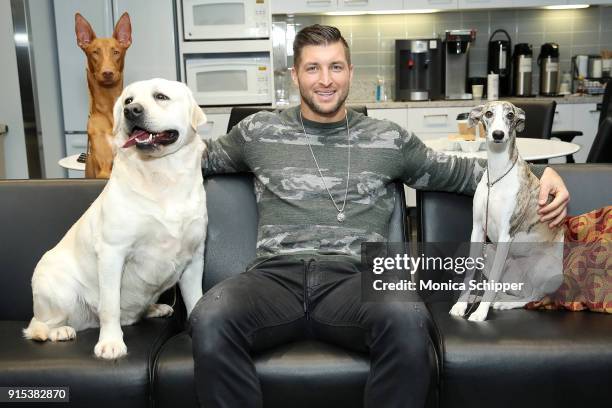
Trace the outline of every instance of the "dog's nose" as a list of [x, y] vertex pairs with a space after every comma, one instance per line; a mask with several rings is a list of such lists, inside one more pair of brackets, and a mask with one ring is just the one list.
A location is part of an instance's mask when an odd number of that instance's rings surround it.
[[492, 136], [494, 140], [502, 140], [504, 137], [504, 132], [500, 130], [496, 130], [492, 132]]
[[138, 119], [143, 114], [144, 110], [143, 106], [141, 104], [137, 103], [133, 103], [126, 106], [123, 111], [126, 118], [132, 120]]
[[113, 78], [114, 75], [113, 71], [103, 71], [102, 74], [105, 80], [109, 80]]

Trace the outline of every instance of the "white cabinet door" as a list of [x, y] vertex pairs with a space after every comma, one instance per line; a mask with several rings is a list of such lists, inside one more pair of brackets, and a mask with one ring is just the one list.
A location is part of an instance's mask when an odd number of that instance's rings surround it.
[[[536, 7], [552, 5], [557, 5], [570, 4], [569, 0], [512, 0], [513, 7]], [[571, 4], [576, 4], [577, 2], [571, 0]]]
[[177, 63], [173, 4], [173, 0], [113, 0], [113, 10], [116, 21], [125, 12], [129, 13], [132, 29], [132, 43], [126, 54], [124, 73], [124, 86], [136, 81], [159, 77], [171, 80], [177, 80]]
[[86, 73], [86, 58], [83, 51], [78, 47], [75, 32], [75, 13], [78, 12], [92, 25], [97, 37], [107, 37], [112, 35], [113, 26], [111, 20], [111, 1], [62, 0], [53, 2], [55, 19], [60, 80], [63, 108], [64, 127], [66, 131], [82, 131], [86, 129], [89, 110], [89, 100]]
[[337, 10], [337, 0], [271, 0], [271, 8], [272, 14], [300, 14], [317, 13], [328, 12]]
[[338, 11], [344, 11], [348, 12], [353, 11], [374, 11], [397, 10], [402, 10], [404, 7], [404, 0], [338, 0]]
[[458, 0], [458, 6], [459, 10], [474, 9], [480, 9], [503, 8], [508, 8], [513, 7], [513, 0]]
[[412, 108], [408, 109], [408, 124], [407, 129], [415, 133], [417, 137], [423, 140], [427, 140], [446, 137], [450, 134], [454, 134], [458, 133], [458, 129], [456, 121], [457, 116], [461, 113], [469, 113], [472, 107], [453, 107], [451, 108]]
[[573, 143], [579, 144], [581, 148], [574, 156], [576, 163], [585, 163], [587, 157], [596, 135], [598, 127], [598, 122], [600, 113], [597, 109], [595, 104], [575, 104], [573, 107], [573, 118], [574, 130], [580, 131], [584, 134], [573, 139]]
[[[66, 156], [71, 156], [77, 154], [85, 153], [87, 150], [87, 133], [74, 133], [65, 135], [66, 149]], [[68, 178], [84, 178], [84, 171], [74, 170], [68, 170]]]
[[458, 0], [404, 0], [404, 9], [409, 10], [435, 9], [442, 10], [456, 10], [458, 7]]

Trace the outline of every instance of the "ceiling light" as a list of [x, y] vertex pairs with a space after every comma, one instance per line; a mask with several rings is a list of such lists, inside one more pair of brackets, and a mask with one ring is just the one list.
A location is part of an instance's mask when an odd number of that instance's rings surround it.
[[542, 7], [545, 9], [552, 10], [559, 10], [574, 9], [578, 9], [587, 8], [590, 6], [587, 4], [577, 4], [573, 5], [558, 5], [546, 6]]

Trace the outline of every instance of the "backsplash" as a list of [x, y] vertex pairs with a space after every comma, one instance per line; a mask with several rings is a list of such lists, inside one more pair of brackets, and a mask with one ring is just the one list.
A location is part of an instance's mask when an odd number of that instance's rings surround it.
[[[445, 29], [477, 29], [476, 40], [470, 48], [469, 76], [486, 76], [487, 62], [487, 45], [491, 33], [498, 29], [505, 29], [511, 36], [513, 45], [520, 42], [532, 43], [534, 57], [533, 90], [537, 91], [539, 86], [539, 70], [535, 63], [542, 43], [549, 42], [559, 43], [561, 71], [570, 71], [572, 56], [578, 54], [598, 54], [603, 49], [612, 49], [612, 7], [590, 7], [586, 9], [564, 10], [519, 9], [481, 11], [449, 12], [426, 14], [397, 15], [328, 16], [320, 15], [305, 16], [297, 15], [291, 18], [284, 16], [274, 16], [274, 21], [283, 21], [296, 24], [297, 31], [304, 26], [316, 23], [337, 26], [351, 47], [352, 62], [356, 68], [349, 101], [374, 101], [377, 77], [384, 77], [389, 100], [394, 98], [394, 55], [395, 39], [443, 37]], [[494, 38], [502, 39], [501, 35]]]

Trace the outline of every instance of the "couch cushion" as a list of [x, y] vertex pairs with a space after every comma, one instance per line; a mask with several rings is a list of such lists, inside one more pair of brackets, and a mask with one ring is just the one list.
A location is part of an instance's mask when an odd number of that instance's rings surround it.
[[[281, 346], [255, 356], [255, 362], [262, 388], [265, 407], [287, 407], [289, 400], [292, 408], [305, 407], [360, 407], [363, 403], [363, 390], [369, 371], [369, 360], [367, 355], [347, 351], [325, 343], [314, 341], [301, 341]], [[193, 373], [194, 369], [191, 338], [184, 332], [172, 338], [164, 345], [156, 362], [153, 384], [155, 406], [160, 407], [197, 407], [194, 388]]]
[[0, 321], [0, 386], [69, 386], [70, 407], [148, 407], [150, 395], [150, 376], [153, 360], [162, 343], [176, 331], [176, 323], [174, 319], [146, 319], [136, 325], [123, 327], [124, 339], [128, 348], [128, 355], [116, 361], [106, 361], [95, 358], [93, 349], [98, 339], [98, 329], [90, 329], [78, 332], [76, 340], [65, 342], [39, 342], [23, 339], [21, 331], [28, 324], [24, 321]]
[[498, 408], [515, 407], [527, 408], [599, 406], [610, 399], [610, 385], [612, 381], [612, 316], [592, 312], [532, 311], [520, 309], [505, 311], [490, 311], [486, 322], [476, 323], [448, 315], [452, 303], [433, 303], [429, 305], [439, 331], [444, 351], [444, 356], [440, 394], [440, 407]]

